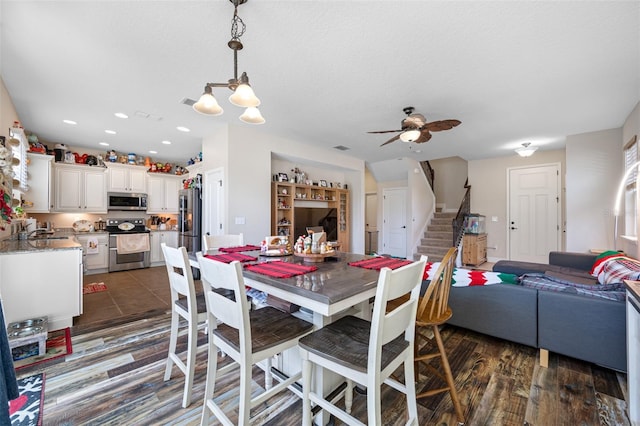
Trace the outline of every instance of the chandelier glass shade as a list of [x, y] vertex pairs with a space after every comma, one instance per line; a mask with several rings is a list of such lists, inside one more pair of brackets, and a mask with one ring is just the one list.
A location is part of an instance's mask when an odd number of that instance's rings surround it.
[[249, 79], [245, 71], [238, 77], [237, 55], [239, 50], [243, 48], [240, 38], [244, 33], [247, 28], [241, 18], [237, 14], [237, 9], [239, 5], [244, 3], [248, 0], [230, 0], [234, 5], [235, 9], [231, 29], [231, 39], [227, 45], [234, 51], [234, 77], [226, 83], [206, 83], [203, 93], [197, 102], [193, 103], [193, 109], [199, 113], [207, 115], [216, 116], [220, 115], [224, 112], [223, 108], [219, 105], [213, 93], [213, 87], [225, 87], [233, 91], [229, 99], [232, 104], [236, 106], [247, 108], [243, 114], [239, 117], [241, 121], [251, 124], [263, 124], [265, 120], [257, 108], [260, 104], [260, 100], [255, 94], [249, 83]]

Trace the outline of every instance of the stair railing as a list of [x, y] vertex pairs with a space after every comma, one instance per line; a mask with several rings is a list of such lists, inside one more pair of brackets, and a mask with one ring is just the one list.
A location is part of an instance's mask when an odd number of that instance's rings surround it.
[[470, 212], [470, 191], [471, 187], [468, 183], [468, 179], [467, 179], [464, 186], [466, 189], [466, 191], [456, 215], [452, 220], [453, 238], [453, 247], [458, 247], [464, 233], [464, 222], [465, 218]]
[[420, 164], [422, 168], [424, 174], [427, 179], [430, 186], [433, 191], [434, 189], [434, 183], [435, 173], [429, 162], [430, 161], [421, 161]]

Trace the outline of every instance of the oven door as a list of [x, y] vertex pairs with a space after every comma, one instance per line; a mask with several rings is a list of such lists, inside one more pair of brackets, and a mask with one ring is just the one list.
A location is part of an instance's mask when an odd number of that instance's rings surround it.
[[110, 234], [109, 239], [109, 272], [129, 270], [133, 269], [148, 268], [150, 265], [150, 251], [146, 251], [135, 253], [120, 254], [117, 250], [117, 234]]

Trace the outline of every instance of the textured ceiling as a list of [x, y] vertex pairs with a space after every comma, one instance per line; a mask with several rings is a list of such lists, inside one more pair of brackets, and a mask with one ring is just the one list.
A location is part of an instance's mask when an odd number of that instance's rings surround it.
[[[239, 72], [246, 71], [262, 103], [260, 109], [267, 121], [259, 130], [318, 146], [347, 146], [346, 154], [374, 162], [407, 156], [420, 160], [459, 156], [468, 160], [509, 155], [524, 141], [548, 150], [562, 148], [567, 135], [620, 127], [640, 98], [640, 3], [636, 1], [494, 1], [288, 1], [250, 0], [238, 10], [247, 27], [239, 57]], [[0, 1], [0, 71], [24, 126], [44, 140], [101, 149], [97, 142], [108, 141], [115, 150], [145, 154], [152, 148], [159, 152], [156, 158], [184, 161], [198, 152], [201, 139], [223, 124], [248, 126], [237, 119], [243, 110], [228, 103], [228, 89], [214, 91], [225, 113], [217, 118], [200, 115], [180, 102], [184, 98], [198, 99], [205, 82], [224, 82], [233, 76], [232, 52], [227, 46], [233, 7], [229, 1]], [[435, 133], [430, 142], [421, 145], [398, 142], [379, 147], [390, 135], [366, 134], [372, 130], [399, 129], [404, 106], [413, 106], [430, 121], [453, 118], [463, 122], [451, 131]], [[118, 110], [131, 116], [125, 121], [113, 116]], [[193, 129], [187, 134], [176, 131], [178, 124]], [[62, 123], [63, 118], [79, 122], [74, 128]], [[117, 135], [105, 135], [104, 129], [117, 130]], [[172, 146], [161, 145], [161, 140], [172, 140]]]

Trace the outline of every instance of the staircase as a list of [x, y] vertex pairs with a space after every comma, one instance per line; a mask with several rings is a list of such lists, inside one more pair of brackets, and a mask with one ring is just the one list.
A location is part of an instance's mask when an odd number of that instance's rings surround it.
[[450, 247], [452, 247], [453, 235], [452, 220], [456, 217], [456, 213], [450, 213], [436, 212], [427, 228], [419, 246], [417, 247], [417, 251], [414, 255], [414, 259], [418, 259], [422, 255], [428, 256], [428, 262], [440, 262]]

